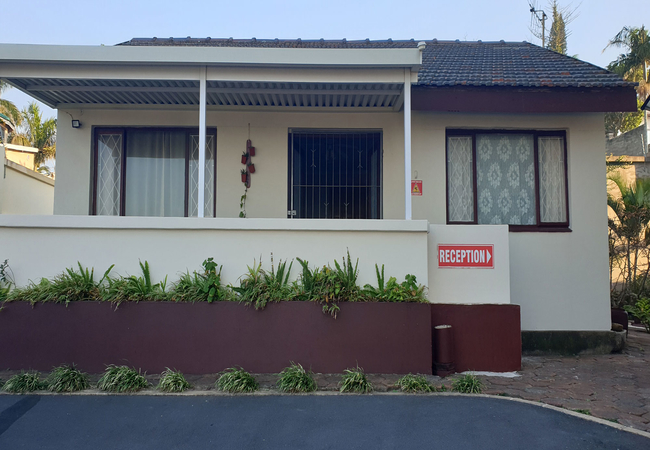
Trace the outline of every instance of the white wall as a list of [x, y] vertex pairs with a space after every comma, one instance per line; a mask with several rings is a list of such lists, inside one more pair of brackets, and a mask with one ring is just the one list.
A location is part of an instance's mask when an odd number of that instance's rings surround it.
[[[429, 269], [429, 301], [436, 303], [479, 304], [507, 304], [511, 302], [510, 289], [510, 259], [508, 233], [508, 227], [504, 225], [478, 225], [474, 226], [460, 225], [429, 225], [428, 253]], [[438, 268], [437, 248], [438, 244], [494, 244], [494, 268]]]
[[[240, 179], [241, 155], [245, 148], [250, 122], [250, 138], [257, 151], [254, 160], [256, 171], [252, 176], [252, 184], [247, 197], [247, 214], [249, 218], [264, 217], [287, 218], [288, 128], [324, 128], [383, 129], [383, 188], [384, 219], [403, 219], [403, 122], [401, 113], [293, 113], [227, 112], [207, 111], [207, 127], [217, 127], [217, 217], [238, 217], [240, 211], [239, 202], [244, 190]], [[91, 148], [92, 126], [198, 126], [198, 111], [161, 111], [91, 110], [69, 111], [84, 124], [81, 129], [71, 129], [69, 115], [60, 110], [57, 140], [57, 188], [54, 205], [55, 214], [87, 215], [89, 211], [91, 186]]]
[[[0, 216], [0, 259], [8, 259], [18, 286], [24, 286], [30, 280], [37, 281], [42, 277], [50, 278], [81, 262], [84, 267], [94, 267], [98, 279], [111, 264], [116, 264], [112, 275], [140, 275], [139, 261], [149, 261], [154, 282], [168, 275], [168, 283], [176, 282], [181, 272], [199, 270], [204, 259], [211, 257], [223, 267], [223, 282], [238, 285], [238, 278], [246, 273], [248, 267], [262, 258], [263, 268], [271, 270], [270, 256], [273, 252], [276, 269], [278, 261], [300, 257], [312, 267], [334, 264], [335, 258], [340, 264], [348, 249], [354, 262], [359, 258], [359, 284], [377, 285], [374, 263], [385, 264], [385, 276], [396, 276], [401, 282], [407, 273], [415, 275], [419, 283], [427, 285], [427, 221], [357, 221], [335, 220], [247, 219], [221, 219], [205, 220], [193, 218], [87, 217], [56, 216]], [[25, 242], [33, 243], [35, 234], [48, 237], [48, 252], [25, 251]], [[300, 273], [300, 264], [295, 260], [292, 271], [293, 279]]]
[[54, 180], [25, 168], [11, 161], [6, 161], [4, 175], [0, 172], [0, 214], [20, 214], [49, 215], [53, 214], [54, 188]]

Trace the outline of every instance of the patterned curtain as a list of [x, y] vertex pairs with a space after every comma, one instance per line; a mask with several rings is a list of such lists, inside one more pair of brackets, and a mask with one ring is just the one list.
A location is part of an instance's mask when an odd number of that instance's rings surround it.
[[449, 208], [449, 221], [454, 222], [472, 222], [474, 219], [474, 210], [472, 152], [472, 137], [461, 136], [457, 137], [448, 137], [447, 159], [447, 169]]
[[96, 215], [119, 215], [121, 174], [122, 146], [122, 134], [101, 134], [98, 136], [97, 167], [97, 192]]
[[478, 224], [495, 224], [532, 225], [536, 223], [534, 141], [532, 135], [499, 134], [477, 135], [477, 168]]
[[560, 223], [566, 221], [566, 197], [565, 174], [564, 141], [563, 137], [551, 136], [539, 137], [538, 144], [538, 149], [540, 180], [540, 216], [541, 222]]

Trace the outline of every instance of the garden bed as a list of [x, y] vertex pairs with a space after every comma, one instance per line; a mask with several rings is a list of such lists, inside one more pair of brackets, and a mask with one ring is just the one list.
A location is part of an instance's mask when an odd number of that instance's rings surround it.
[[274, 302], [261, 311], [236, 302], [194, 303], [152, 302], [124, 302], [117, 307], [109, 302], [72, 302], [67, 305], [51, 303], [8, 302], [0, 312], [0, 368], [9, 370], [30, 369], [46, 371], [57, 365], [74, 363], [83, 371], [101, 373], [107, 364], [126, 364], [145, 371], [158, 373], [169, 367], [190, 374], [216, 373], [232, 366], [241, 366], [252, 373], [277, 373], [293, 361], [320, 373], [335, 373], [358, 365], [370, 373], [432, 373], [431, 305], [423, 303], [340, 303], [341, 310], [336, 319], [323, 313], [320, 305], [314, 302]]

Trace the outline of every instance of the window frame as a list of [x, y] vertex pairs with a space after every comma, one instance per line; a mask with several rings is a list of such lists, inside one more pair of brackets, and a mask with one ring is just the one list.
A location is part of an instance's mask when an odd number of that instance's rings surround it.
[[[90, 215], [97, 215], [98, 173], [98, 152], [99, 136], [103, 134], [121, 134], [120, 182], [119, 205], [119, 216], [125, 216], [126, 182], [127, 158], [127, 152], [126, 143], [128, 132], [136, 130], [157, 131], [181, 131], [185, 133], [185, 165], [184, 172], [185, 176], [184, 199], [184, 217], [188, 217], [189, 207], [189, 178], [190, 156], [190, 135], [199, 134], [199, 129], [194, 127], [132, 127], [125, 126], [121, 127], [93, 127], [92, 170], [92, 187], [90, 211]], [[213, 197], [213, 217], [216, 217], [217, 177], [217, 129], [209, 126], [206, 130], [206, 137], [212, 135], [214, 140]]]
[[[569, 203], [568, 160], [567, 134], [565, 130], [531, 130], [527, 129], [515, 130], [491, 129], [487, 130], [479, 129], [447, 129], [445, 137], [445, 172], [446, 204], [446, 223], [450, 225], [478, 225], [478, 196], [477, 173], [477, 135], [492, 134], [508, 134], [533, 135], [533, 156], [535, 163], [535, 179], [536, 225], [508, 225], [509, 231], [514, 232], [542, 231], [547, 232], [570, 232]], [[564, 172], [565, 194], [565, 222], [541, 222], [540, 193], [539, 138], [544, 136], [561, 137], [564, 143]], [[473, 190], [473, 221], [449, 221], [449, 179], [448, 175], [449, 153], [449, 137], [472, 137], [472, 168]]]

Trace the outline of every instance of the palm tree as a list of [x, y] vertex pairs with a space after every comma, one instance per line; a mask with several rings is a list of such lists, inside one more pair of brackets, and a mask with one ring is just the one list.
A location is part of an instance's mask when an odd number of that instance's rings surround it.
[[650, 269], [649, 265], [639, 279], [637, 279], [639, 260], [642, 252], [647, 252], [650, 241], [650, 179], [638, 179], [629, 186], [618, 173], [607, 177], [617, 185], [621, 197], [615, 197], [608, 192], [607, 204], [613, 210], [615, 217], [608, 219], [610, 234], [610, 277], [614, 262], [618, 257], [623, 259], [621, 270], [623, 277], [621, 292], [626, 296], [632, 293], [638, 294], [643, 292]]
[[39, 107], [35, 102], [31, 102], [28, 107], [23, 110], [21, 114], [24, 121], [21, 132], [15, 134], [11, 141], [16, 144], [29, 146], [39, 149], [34, 159], [34, 171], [48, 160], [56, 157], [56, 119], [51, 118], [44, 121]]
[[[14, 103], [8, 100], [0, 98], [0, 113], [7, 117], [13, 126], [14, 128], [22, 123], [22, 117], [20, 112]], [[6, 83], [0, 80], [0, 95], [7, 90], [10, 86]]]
[[610, 40], [606, 48], [613, 47], [621, 47], [626, 48], [628, 52], [620, 55], [617, 59], [608, 66], [608, 69], [620, 74], [626, 79], [630, 81], [636, 81], [640, 83], [638, 91], [643, 100], [648, 97], [649, 91], [649, 81], [648, 74], [650, 63], [650, 35], [643, 25], [639, 28], [631, 27], [624, 27], [614, 38]]

